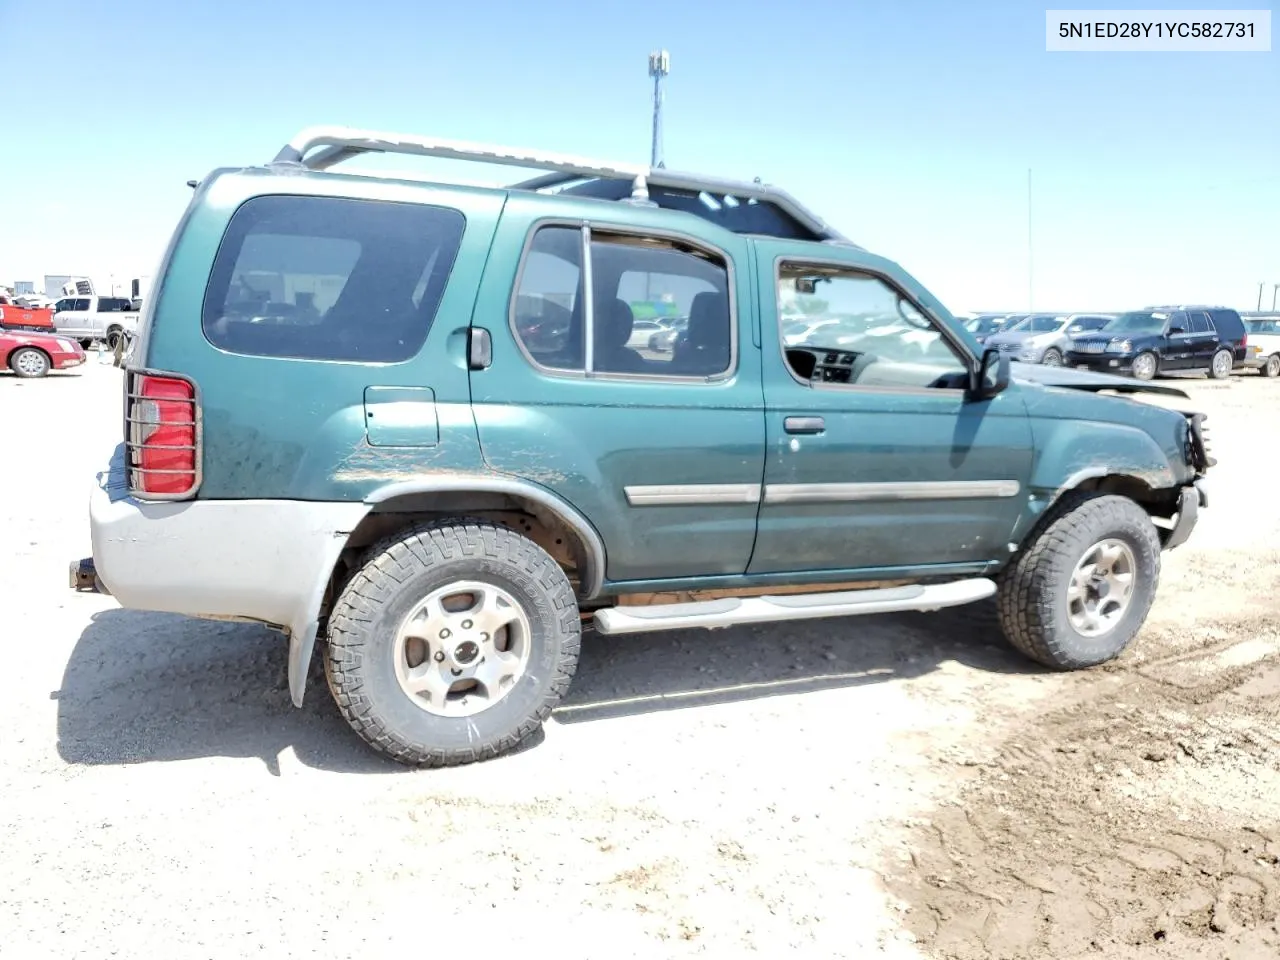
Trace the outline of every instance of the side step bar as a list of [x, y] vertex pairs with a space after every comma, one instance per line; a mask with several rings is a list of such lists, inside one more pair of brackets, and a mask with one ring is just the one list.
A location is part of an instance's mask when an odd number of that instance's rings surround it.
[[858, 591], [723, 599], [651, 606], [616, 606], [595, 611], [594, 619], [597, 632], [608, 635], [688, 628], [722, 628], [741, 624], [910, 611], [930, 611], [977, 601], [994, 595], [996, 588], [994, 581], [984, 578], [976, 578], [935, 585], [915, 585]]

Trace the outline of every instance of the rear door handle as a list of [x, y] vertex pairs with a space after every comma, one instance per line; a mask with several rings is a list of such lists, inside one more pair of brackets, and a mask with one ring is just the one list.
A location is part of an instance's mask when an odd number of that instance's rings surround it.
[[825, 420], [821, 417], [809, 417], [792, 416], [784, 418], [784, 430], [790, 434], [819, 434], [825, 431]]

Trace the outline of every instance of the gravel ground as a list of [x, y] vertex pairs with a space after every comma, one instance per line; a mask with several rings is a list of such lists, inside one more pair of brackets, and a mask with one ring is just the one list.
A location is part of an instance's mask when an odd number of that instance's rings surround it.
[[5, 586], [10, 696], [0, 702], [0, 957], [362, 956], [386, 946], [441, 952], [552, 947], [558, 957], [808, 956], [821, 957], [1274, 957], [1280, 953], [1280, 829], [1277, 695], [1280, 691], [1280, 512], [1275, 507], [1280, 384], [1245, 375], [1224, 384], [1188, 379], [1197, 407], [1209, 411], [1216, 456], [1211, 505], [1189, 545], [1167, 555], [1160, 598], [1132, 653], [1108, 668], [1068, 676], [1041, 672], [991, 638], [980, 610], [606, 639], [587, 635], [575, 687], [537, 744], [502, 760], [455, 770], [412, 772], [378, 759], [347, 729], [319, 683], [298, 711], [287, 700], [284, 640], [266, 629], [121, 610], [111, 599], [67, 589], [66, 562], [88, 554], [87, 487], [119, 436], [120, 373], [92, 362], [80, 373], [27, 382], [0, 374], [0, 494], [9, 505], [0, 580]]

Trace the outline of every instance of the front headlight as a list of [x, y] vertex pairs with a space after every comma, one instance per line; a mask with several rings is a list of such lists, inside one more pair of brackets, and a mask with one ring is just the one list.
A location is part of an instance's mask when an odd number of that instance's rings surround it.
[[1107, 352], [1122, 353], [1127, 353], [1132, 352], [1133, 346], [1132, 341], [1128, 340], [1112, 340], [1107, 347]]

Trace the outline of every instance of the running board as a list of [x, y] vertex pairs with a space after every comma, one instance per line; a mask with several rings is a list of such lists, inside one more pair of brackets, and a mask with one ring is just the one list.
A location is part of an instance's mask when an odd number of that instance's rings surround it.
[[687, 628], [722, 628], [742, 624], [911, 611], [930, 611], [977, 601], [995, 595], [996, 585], [984, 577], [927, 586], [920, 585], [842, 592], [718, 599], [705, 601], [649, 606], [615, 606], [595, 611], [594, 618], [596, 630], [602, 634], [619, 634]]

